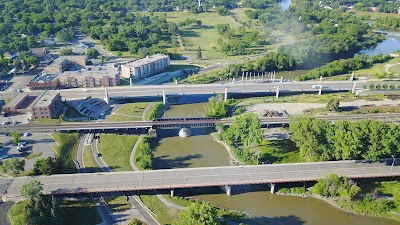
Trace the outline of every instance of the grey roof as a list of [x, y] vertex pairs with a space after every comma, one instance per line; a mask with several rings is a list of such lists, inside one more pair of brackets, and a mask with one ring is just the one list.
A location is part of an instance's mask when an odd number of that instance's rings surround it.
[[19, 93], [17, 96], [12, 99], [9, 103], [4, 106], [6, 107], [14, 107], [23, 99], [29, 94], [27, 93]]
[[32, 107], [45, 107], [50, 105], [52, 101], [58, 94], [57, 92], [45, 92], [39, 99], [35, 105]]
[[103, 66], [101, 67], [85, 67], [87, 68], [82, 70], [76, 71], [64, 71], [61, 75], [60, 73], [60, 78], [69, 77], [81, 77], [90, 76], [95, 77], [112, 76], [116, 76], [114, 75], [118, 74], [118, 69], [112, 66]]
[[46, 49], [44, 48], [31, 48], [30, 50], [32, 54], [45, 54], [46, 53]]
[[165, 59], [170, 57], [168, 55], [160, 54], [156, 54], [154, 55], [148, 56], [145, 58], [144, 58], [134, 61], [128, 63], [124, 66], [135, 67], [139, 67], [143, 65], [151, 63], [161, 59]]
[[39, 74], [32, 79], [31, 82], [46, 81], [52, 81], [57, 78], [58, 74], [53, 74], [41, 73], [43, 74]]

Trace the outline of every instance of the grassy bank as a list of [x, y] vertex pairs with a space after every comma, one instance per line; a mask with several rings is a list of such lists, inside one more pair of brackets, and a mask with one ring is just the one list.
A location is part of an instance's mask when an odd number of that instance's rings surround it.
[[55, 140], [58, 144], [54, 149], [56, 152], [56, 157], [60, 158], [62, 159], [64, 168], [63, 169], [63, 173], [73, 173], [77, 172], [77, 170], [74, 162], [75, 162], [78, 147], [79, 143], [79, 134], [77, 133], [64, 133], [58, 132], [51, 135]]
[[129, 162], [130, 154], [134, 145], [138, 138], [138, 136], [128, 135], [101, 134], [98, 145], [99, 152], [102, 154], [102, 158], [110, 168], [114, 171], [131, 171], [132, 169]]
[[284, 139], [278, 139], [276, 140], [263, 140], [258, 148], [261, 154], [260, 161], [268, 164], [285, 163], [296, 163], [304, 161], [300, 155], [299, 150], [296, 146], [296, 144], [290, 140]]
[[95, 160], [92, 153], [91, 148], [91, 147], [87, 145], [85, 146], [84, 147], [84, 151], [83, 156], [84, 164], [86, 172], [90, 173], [97, 172], [102, 172], [102, 170], [98, 165]]
[[142, 195], [144, 194], [140, 195], [140, 198], [146, 206], [150, 208], [156, 215], [156, 217], [157, 221], [161, 224], [171, 224], [175, 221], [178, 216], [179, 210], [171, 208], [167, 208], [158, 198], [157, 196], [153, 195]]
[[152, 167], [153, 163], [153, 155], [152, 148], [153, 150], [152, 143], [152, 138], [148, 136], [144, 136], [146, 137], [143, 137], [136, 150], [134, 158], [135, 165], [140, 169], [138, 170], [150, 170], [154, 167]]
[[125, 197], [123, 196], [108, 196], [110, 197], [105, 197], [104, 199], [106, 202], [108, 207], [111, 211], [113, 213], [122, 213], [128, 210], [132, 207], [130, 203], [126, 201]]
[[114, 122], [135, 121], [141, 121], [142, 119], [142, 113], [149, 103], [145, 102], [140, 102], [136, 103], [131, 103], [125, 104], [114, 112], [111, 115], [106, 118], [106, 122]]
[[94, 204], [91, 199], [87, 199], [89, 200], [81, 201], [70, 201], [64, 200], [61, 206], [63, 212], [64, 220], [64, 224], [67, 225], [95, 225], [101, 222], [101, 219]]

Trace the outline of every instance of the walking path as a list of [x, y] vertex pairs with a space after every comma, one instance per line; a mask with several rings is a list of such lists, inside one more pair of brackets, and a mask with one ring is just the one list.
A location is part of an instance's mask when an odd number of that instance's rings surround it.
[[142, 121], [146, 121], [146, 116], [145, 116], [150, 107], [151, 106], [155, 103], [149, 103], [145, 108], [142, 113]]
[[139, 169], [135, 164], [134, 157], [137, 149], [140, 143], [143, 139], [144, 135], [140, 135], [133, 148], [130, 155], [130, 164], [133, 170], [135, 171], [139, 171]]

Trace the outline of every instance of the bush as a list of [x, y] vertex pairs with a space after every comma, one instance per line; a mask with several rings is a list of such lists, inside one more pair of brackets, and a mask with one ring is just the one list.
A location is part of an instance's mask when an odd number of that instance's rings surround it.
[[390, 85], [390, 89], [393, 89], [391, 90], [395, 89], [395, 85], [391, 84], [393, 85]]
[[153, 120], [157, 118], [161, 117], [162, 113], [164, 109], [164, 104], [160, 103], [156, 103], [156, 105], [151, 113], [149, 117], [150, 120]]
[[136, 162], [139, 169], [147, 170], [151, 170], [153, 168], [152, 165], [153, 153], [151, 147], [151, 142], [152, 138], [150, 137], [144, 137], [142, 141], [139, 145], [137, 151], [137, 155], [135, 159], [135, 163]]
[[370, 84], [369, 87], [370, 89], [374, 89], [375, 87], [375, 85], [374, 84]]
[[388, 85], [387, 84], [383, 84], [382, 87], [384, 89], [388, 89]]
[[326, 106], [326, 109], [330, 111], [338, 112], [339, 110], [339, 100], [335, 99], [329, 99], [329, 100]]
[[376, 87], [376, 89], [380, 90], [381, 89], [381, 85], [379, 84], [378, 84], [374, 87]]

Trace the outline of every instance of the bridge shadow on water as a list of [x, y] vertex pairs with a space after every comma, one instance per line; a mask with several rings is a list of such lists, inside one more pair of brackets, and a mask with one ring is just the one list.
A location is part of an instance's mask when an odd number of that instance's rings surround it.
[[163, 169], [182, 168], [186, 168], [190, 166], [191, 164], [189, 161], [192, 159], [201, 158], [204, 156], [201, 154], [195, 154], [193, 155], [192, 154], [182, 157], [169, 158], [168, 159], [169, 155], [165, 155], [158, 157], [153, 158], [153, 166], [157, 169]]

